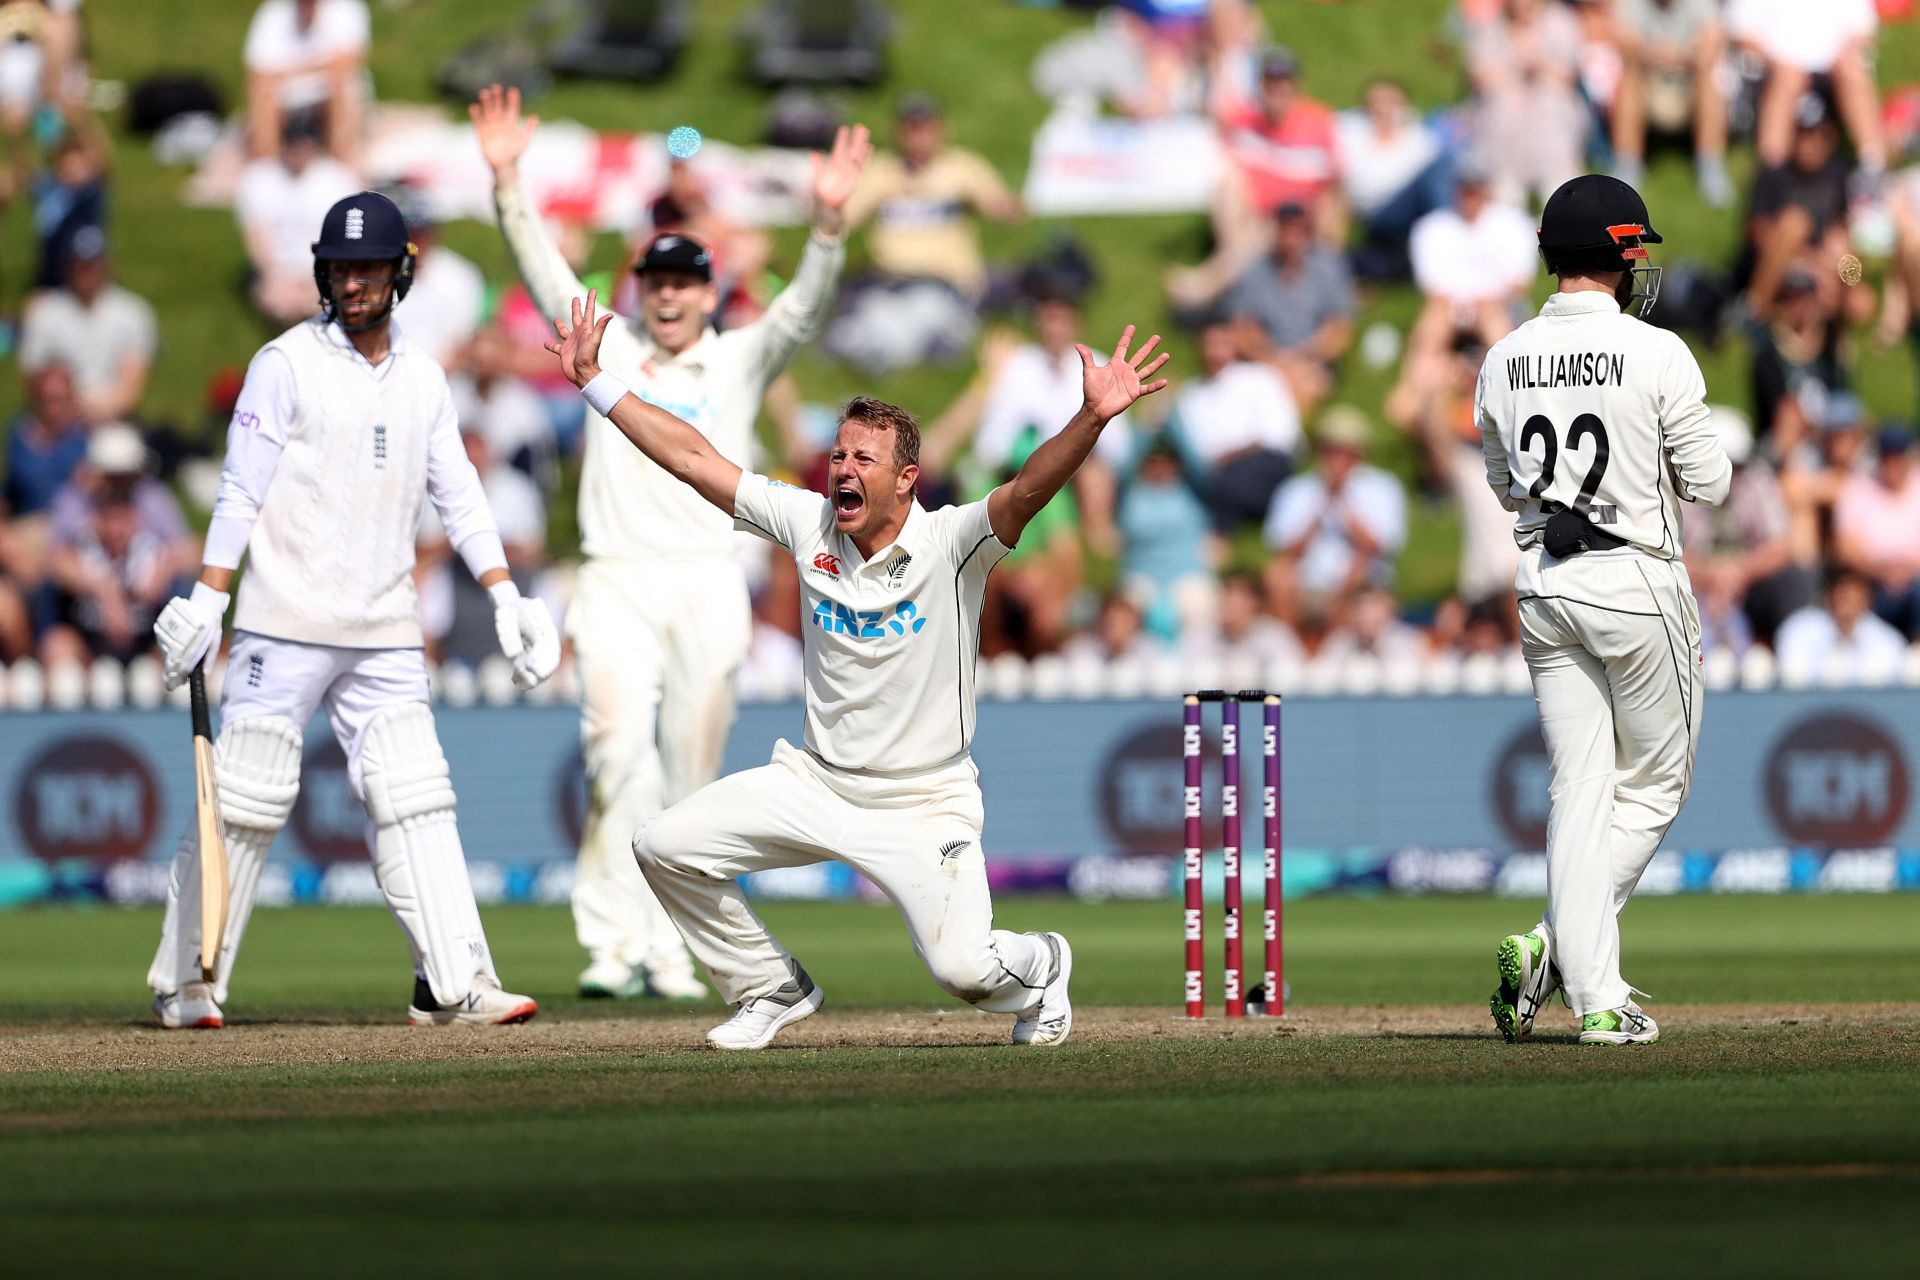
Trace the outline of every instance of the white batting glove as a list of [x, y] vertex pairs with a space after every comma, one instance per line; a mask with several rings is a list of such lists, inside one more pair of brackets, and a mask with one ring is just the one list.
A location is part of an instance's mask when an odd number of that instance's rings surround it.
[[560, 637], [548, 607], [540, 599], [523, 597], [511, 581], [503, 581], [488, 588], [495, 605], [496, 632], [503, 652], [511, 661], [513, 681], [522, 690], [530, 689], [552, 675], [560, 662]]
[[176, 688], [186, 680], [218, 643], [230, 595], [198, 581], [189, 597], [172, 597], [155, 621], [154, 634], [162, 654], [164, 682], [168, 689]]

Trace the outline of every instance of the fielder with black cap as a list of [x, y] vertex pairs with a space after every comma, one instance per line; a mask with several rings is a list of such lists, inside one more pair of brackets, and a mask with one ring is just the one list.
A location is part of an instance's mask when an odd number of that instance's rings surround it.
[[497, 632], [520, 688], [531, 688], [559, 665], [559, 636], [544, 604], [518, 595], [477, 473], [464, 450], [448, 385], [439, 364], [405, 340], [390, 314], [410, 285], [415, 257], [403, 217], [386, 196], [363, 191], [338, 202], [326, 213], [312, 254], [322, 312], [269, 342], [252, 360], [230, 424], [226, 457], [198, 581], [190, 597], [173, 598], [154, 625], [169, 686], [178, 686], [217, 646], [236, 568], [248, 557], [222, 699], [215, 769], [230, 866], [230, 913], [213, 980], [200, 973], [196, 835], [191, 823], [170, 876], [162, 940], [149, 974], [158, 1017], [166, 1028], [219, 1028], [227, 987], [270, 843], [294, 809], [306, 723], [322, 705], [347, 757], [350, 787], [369, 812], [368, 837], [376, 879], [412, 950], [415, 978], [408, 1018], [415, 1025], [522, 1022], [536, 1014], [536, 1002], [500, 988], [475, 902], [454, 817], [455, 796], [433, 721], [412, 570], [423, 497], [432, 499], [450, 541], [495, 600]]
[[1541, 925], [1498, 944], [1500, 986], [1491, 1003], [1495, 1022], [1509, 1041], [1529, 1038], [1538, 1009], [1558, 989], [1581, 1022], [1581, 1043], [1651, 1043], [1659, 1033], [1620, 974], [1618, 916], [1675, 818], [1689, 788], [1702, 715], [1698, 612], [1680, 549], [1680, 501], [1719, 505], [1728, 493], [1732, 469], [1710, 419], [1701, 369], [1680, 337], [1642, 322], [1656, 299], [1660, 269], [1649, 264], [1646, 246], [1662, 242], [1638, 193], [1615, 178], [1587, 174], [1561, 185], [1546, 203], [1539, 231], [1540, 255], [1559, 287], [1539, 313], [1489, 350], [1478, 379], [1476, 406], [1490, 486], [1517, 519], [1521, 561], [1516, 575], [1523, 653], [1530, 669], [1549, 757], [1548, 908]]
[[[579, 501], [584, 558], [566, 619], [582, 688], [582, 743], [591, 790], [572, 898], [577, 935], [591, 962], [579, 978], [582, 995], [612, 997], [643, 994], [693, 1000], [705, 995], [683, 942], [638, 871], [629, 842], [646, 819], [715, 778], [734, 715], [734, 678], [752, 634], [748, 589], [738, 558], [743, 541], [726, 519], [638, 451], [599, 412], [588, 412]], [[610, 327], [601, 360], [640, 396], [689, 422], [731, 462], [753, 467], [753, 428], [766, 390], [797, 350], [824, 326], [844, 262], [843, 210], [872, 153], [866, 130], [841, 128], [830, 155], [813, 157], [813, 231], [789, 285], [756, 322], [719, 334], [708, 323], [718, 301], [708, 249], [696, 240], [673, 234], [656, 237], [638, 263], [641, 312]], [[482, 150], [495, 175], [495, 199], [503, 235], [529, 293], [546, 317], [562, 320], [585, 289], [540, 220], [518, 178], [518, 162], [537, 129], [537, 117], [521, 118], [518, 91], [493, 86], [469, 108]]]

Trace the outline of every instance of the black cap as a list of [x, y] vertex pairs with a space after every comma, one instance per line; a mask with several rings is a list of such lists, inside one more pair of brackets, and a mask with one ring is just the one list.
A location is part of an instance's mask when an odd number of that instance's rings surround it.
[[900, 98], [895, 109], [896, 119], [902, 121], [926, 121], [940, 119], [945, 115], [939, 100], [929, 93], [916, 91], [907, 93]]
[[1262, 80], [1275, 79], [1292, 79], [1297, 77], [1299, 69], [1298, 60], [1291, 49], [1283, 45], [1274, 45], [1263, 50], [1259, 57], [1259, 75]]
[[1282, 223], [1304, 221], [1310, 219], [1310, 211], [1304, 203], [1296, 200], [1289, 200], [1281, 203], [1275, 211], [1275, 220]]
[[707, 248], [691, 238], [673, 232], [654, 238], [634, 270], [640, 276], [655, 271], [669, 271], [693, 275], [704, 281], [712, 280], [711, 255]]
[[316, 259], [322, 261], [386, 260], [405, 257], [412, 252], [408, 227], [400, 210], [390, 198], [377, 192], [364, 191], [337, 201], [324, 216], [319, 239], [310, 246]]
[[1538, 235], [1540, 249], [1552, 271], [1556, 262], [1613, 270], [1628, 270], [1647, 256], [1643, 245], [1662, 243], [1662, 237], [1654, 230], [1644, 201], [1631, 185], [1605, 174], [1586, 174], [1567, 181], [1552, 193], [1543, 210]]

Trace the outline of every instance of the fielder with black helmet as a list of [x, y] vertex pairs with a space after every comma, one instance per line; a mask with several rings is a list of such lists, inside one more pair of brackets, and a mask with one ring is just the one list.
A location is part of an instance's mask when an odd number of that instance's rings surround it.
[[232, 880], [228, 921], [211, 981], [200, 970], [196, 832], [190, 823], [170, 876], [162, 938], [148, 976], [157, 1017], [166, 1028], [217, 1028], [268, 850], [294, 809], [307, 724], [322, 706], [347, 757], [350, 790], [367, 808], [372, 869], [414, 957], [408, 1020], [416, 1025], [521, 1022], [538, 1011], [534, 1000], [504, 991], [492, 964], [455, 825], [455, 795], [433, 720], [412, 569], [423, 500], [431, 499], [453, 546], [494, 600], [498, 635], [519, 687], [529, 688], [553, 673], [561, 656], [558, 632], [543, 602], [522, 598], [512, 582], [494, 518], [462, 440], [442, 366], [407, 342], [390, 315], [411, 284], [414, 254], [406, 223], [391, 199], [363, 191], [332, 206], [312, 247], [321, 312], [270, 341], [252, 360], [235, 409], [202, 569], [191, 596], [171, 600], [154, 627], [170, 687], [217, 651], [235, 572], [246, 557], [222, 702], [214, 769]]
[[1515, 577], [1523, 652], [1530, 670], [1549, 756], [1548, 910], [1537, 928], [1500, 941], [1493, 1018], [1506, 1040], [1527, 1040], [1539, 1010], [1557, 989], [1580, 1020], [1582, 1043], [1649, 1044], [1659, 1032], [1620, 973], [1618, 916], [1677, 815], [1689, 787], [1701, 725], [1700, 625], [1691, 584], [1681, 560], [1681, 501], [1719, 505], [1728, 493], [1732, 468], [1711, 423], [1701, 369], [1680, 337], [1642, 322], [1657, 296], [1660, 275], [1646, 247], [1662, 243], [1640, 194], [1612, 176], [1584, 175], [1562, 185], [1547, 201], [1539, 230], [1540, 254], [1559, 287], [1538, 314], [1490, 349], [1480, 372], [1475, 403], [1490, 486], [1516, 520], [1522, 557]]

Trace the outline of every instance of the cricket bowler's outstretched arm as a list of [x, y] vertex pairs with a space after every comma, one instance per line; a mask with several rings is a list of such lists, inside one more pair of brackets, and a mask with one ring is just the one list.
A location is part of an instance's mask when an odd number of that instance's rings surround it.
[[481, 91], [469, 110], [484, 157], [493, 173], [496, 210], [502, 232], [517, 271], [539, 310], [548, 317], [564, 316], [571, 300], [581, 295], [584, 287], [532, 206], [519, 179], [517, 164], [538, 127], [538, 116], [521, 116], [519, 90], [495, 85]]
[[699, 430], [668, 411], [644, 401], [610, 375], [602, 373], [597, 356], [612, 313], [596, 315], [596, 292], [588, 289], [584, 301], [577, 298], [570, 303], [570, 320], [555, 320], [557, 339], [546, 347], [560, 358], [562, 370], [596, 412], [601, 413], [653, 462], [678, 479], [694, 488], [702, 497], [731, 517], [742, 469], [719, 453]]
[[1082, 343], [1075, 346], [1083, 367], [1083, 404], [1066, 428], [1034, 450], [1016, 475], [988, 494], [988, 518], [995, 536], [1006, 546], [1015, 546], [1029, 521], [1068, 484], [1095, 447], [1106, 424], [1144, 396], [1167, 387], [1167, 378], [1149, 381], [1169, 359], [1166, 352], [1148, 361], [1161, 338], [1156, 333], [1130, 358], [1128, 350], [1136, 329], [1128, 324], [1106, 365], [1095, 365], [1091, 350]]

